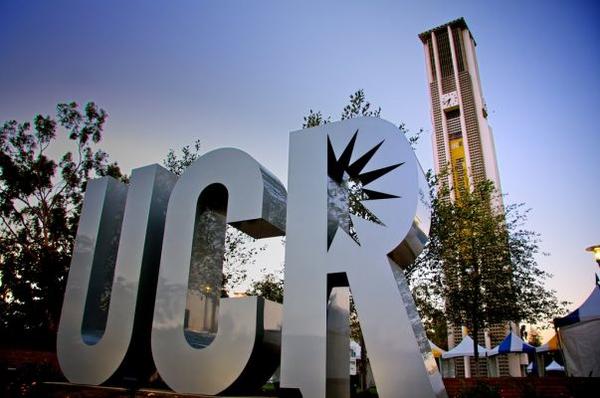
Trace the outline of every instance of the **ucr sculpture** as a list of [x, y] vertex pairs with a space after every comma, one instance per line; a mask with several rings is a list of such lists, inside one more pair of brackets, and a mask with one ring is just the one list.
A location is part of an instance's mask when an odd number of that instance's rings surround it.
[[[443, 397], [445, 392], [401, 268], [414, 260], [426, 242], [429, 224], [423, 173], [405, 137], [391, 124], [379, 119], [359, 118], [292, 133], [290, 143], [289, 198], [281, 182], [243, 151], [227, 148], [205, 153], [178, 178], [157, 164], [133, 170], [129, 186], [107, 177], [88, 182], [58, 333], [57, 354], [65, 376], [73, 383], [100, 384], [126, 376], [144, 380], [156, 367], [163, 380], [177, 392], [206, 394], [243, 393], [260, 387], [275, 370], [281, 357], [281, 383], [284, 393], [311, 398], [348, 397], [349, 344], [348, 323], [350, 290], [356, 304], [380, 397]], [[225, 233], [228, 224], [258, 239], [286, 234], [285, 307], [256, 297], [220, 299]]]

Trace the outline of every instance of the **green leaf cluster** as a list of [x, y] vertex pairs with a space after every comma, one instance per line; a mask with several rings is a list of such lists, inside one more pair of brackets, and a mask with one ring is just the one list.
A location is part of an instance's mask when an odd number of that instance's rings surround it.
[[[373, 109], [370, 102], [367, 100], [363, 89], [359, 89], [349, 96], [349, 103], [344, 107], [340, 116], [340, 120], [343, 120], [360, 117], [372, 117], [379, 118], [381, 115], [381, 108]], [[313, 111], [313, 109], [309, 109], [309, 113], [303, 117], [302, 129], [308, 128], [317, 127], [331, 122], [332, 116], [324, 117], [321, 111]], [[404, 123], [400, 123], [398, 127], [401, 133], [405, 135], [414, 151], [424, 130], [420, 129], [415, 133], [411, 132]]]
[[279, 303], [283, 303], [283, 279], [281, 273], [267, 273], [259, 280], [252, 283], [251, 287], [247, 290], [246, 294], [250, 296], [258, 296]]

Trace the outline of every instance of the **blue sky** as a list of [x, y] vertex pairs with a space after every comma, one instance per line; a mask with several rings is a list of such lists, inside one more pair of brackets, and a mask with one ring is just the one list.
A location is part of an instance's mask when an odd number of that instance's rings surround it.
[[[7, 1], [0, 3], [0, 120], [27, 120], [37, 113], [52, 113], [58, 101], [96, 102], [110, 113], [102, 147], [128, 172], [133, 168], [162, 161], [167, 151], [201, 139], [204, 151], [228, 145], [244, 149], [286, 182], [288, 133], [299, 128], [308, 109], [317, 109], [337, 119], [350, 93], [362, 87], [373, 104], [381, 107], [384, 119], [426, 131], [416, 153], [425, 169], [432, 167], [431, 130], [423, 50], [416, 34], [463, 15], [476, 41], [483, 89], [494, 131], [502, 186], [510, 202], [524, 202], [533, 209], [528, 226], [542, 234], [542, 248], [551, 255], [540, 259], [545, 269], [555, 275], [549, 286], [558, 290], [560, 297], [579, 305], [592, 288], [597, 267], [584, 247], [600, 242], [600, 176], [600, 134], [597, 121], [600, 104], [600, 10], [595, 2], [575, 1], [433, 1], [411, 2], [389, 1], [290, 2], [274, 1], [207, 1], [149, 2]], [[281, 248], [276, 248], [260, 260], [272, 265], [282, 262]]]

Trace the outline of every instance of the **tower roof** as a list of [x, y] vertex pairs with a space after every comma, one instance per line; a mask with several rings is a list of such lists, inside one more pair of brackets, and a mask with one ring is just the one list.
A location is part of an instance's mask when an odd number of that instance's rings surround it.
[[430, 36], [432, 32], [437, 32], [444, 29], [448, 26], [455, 27], [459, 27], [468, 30], [471, 37], [474, 41], [464, 17], [459, 18], [451, 21], [423, 32], [418, 35], [421, 41], [425, 44]]

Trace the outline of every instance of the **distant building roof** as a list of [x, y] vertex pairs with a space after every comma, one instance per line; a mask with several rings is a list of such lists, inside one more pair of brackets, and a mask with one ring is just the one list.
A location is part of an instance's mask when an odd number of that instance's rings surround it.
[[[447, 26], [458, 27], [466, 29], [470, 32], [470, 31], [464, 17], [459, 18], [451, 21], [444, 24], [428, 30], [419, 34], [418, 36], [423, 43], [425, 44], [430, 36], [432, 32], [436, 32], [446, 28]], [[472, 39], [472, 34], [471, 37]]]

